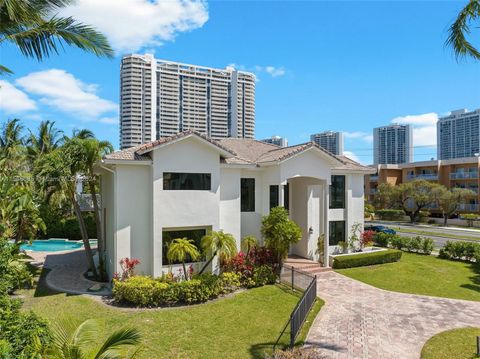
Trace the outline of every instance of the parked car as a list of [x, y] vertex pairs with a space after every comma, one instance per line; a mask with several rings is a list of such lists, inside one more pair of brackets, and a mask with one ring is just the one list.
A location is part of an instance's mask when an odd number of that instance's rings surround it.
[[379, 233], [394, 234], [392, 235], [396, 234], [396, 231], [393, 229], [380, 225], [372, 225], [370, 226], [365, 226], [364, 228], [365, 232], [366, 230], [370, 230]]

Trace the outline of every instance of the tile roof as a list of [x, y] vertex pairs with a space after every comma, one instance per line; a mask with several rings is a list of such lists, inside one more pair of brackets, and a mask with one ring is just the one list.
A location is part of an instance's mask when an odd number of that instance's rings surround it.
[[370, 171], [370, 167], [365, 167], [345, 156], [336, 156], [312, 142], [286, 147], [281, 147], [252, 139], [227, 138], [219, 140], [214, 140], [207, 137], [194, 131], [189, 130], [170, 137], [162, 138], [158, 140], [113, 153], [103, 157], [108, 160], [136, 160], [143, 161], [151, 159], [148, 153], [155, 147], [192, 135], [198, 136], [226, 152], [232, 155], [221, 159], [222, 163], [237, 165], [258, 165], [282, 161], [311, 148], [315, 148], [325, 153], [339, 164], [334, 169], [340, 169]]

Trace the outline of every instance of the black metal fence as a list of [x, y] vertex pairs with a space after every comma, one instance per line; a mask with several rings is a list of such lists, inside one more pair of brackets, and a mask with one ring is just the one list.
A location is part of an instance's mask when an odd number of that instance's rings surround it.
[[295, 345], [295, 341], [316, 299], [317, 287], [317, 282], [316, 277], [310, 274], [294, 268], [285, 264], [282, 268], [280, 276], [280, 282], [289, 285], [294, 290], [304, 291], [300, 299], [292, 312], [288, 321], [279, 336], [273, 347], [274, 351], [288, 328], [290, 325], [289, 347], [291, 348]]

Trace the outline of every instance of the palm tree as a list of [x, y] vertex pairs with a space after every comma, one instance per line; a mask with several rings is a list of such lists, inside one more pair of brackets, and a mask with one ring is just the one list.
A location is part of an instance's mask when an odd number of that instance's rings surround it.
[[187, 272], [186, 270], [185, 261], [189, 258], [193, 261], [197, 260], [201, 256], [196, 246], [194, 245], [193, 240], [186, 238], [177, 238], [172, 241], [168, 247], [167, 258], [170, 262], [176, 261], [180, 261], [183, 266], [184, 276], [185, 280], [188, 280]]
[[78, 221], [89, 267], [95, 277], [99, 277], [93, 259], [93, 254], [90, 245], [88, 234], [78, 200], [76, 189], [76, 180], [78, 173], [85, 173], [86, 153], [82, 140], [74, 138], [66, 141], [63, 146], [40, 158], [35, 169], [35, 177], [47, 179], [42, 184], [45, 191], [52, 191], [64, 193], [72, 205]]
[[200, 271], [199, 274], [203, 273], [206, 268], [210, 265], [215, 256], [219, 255], [222, 260], [228, 259], [234, 256], [237, 252], [237, 248], [235, 239], [232, 234], [228, 233], [224, 233], [221, 229], [220, 231], [213, 231], [202, 238], [202, 247], [205, 252], [210, 252], [211, 254], [210, 258], [204, 265]]
[[72, 133], [72, 137], [76, 138], [81, 139], [95, 138], [94, 132], [88, 129], [74, 129]]
[[[137, 329], [131, 328], [127, 328], [115, 331], [99, 346], [92, 348], [92, 343], [95, 343], [102, 332], [95, 320], [90, 319], [85, 321], [75, 328], [69, 323], [65, 323], [54, 327], [53, 336], [53, 345], [45, 351], [46, 358], [57, 359], [95, 359], [100, 358], [105, 359], [132, 358], [138, 354], [140, 341], [140, 333]], [[131, 349], [134, 349], [133, 353], [129, 354]]]
[[[85, 51], [93, 53], [98, 56], [113, 57], [113, 51], [104, 35], [98, 32], [91, 26], [77, 22], [71, 17], [62, 17], [57, 15], [62, 8], [73, 3], [73, 0], [37, 0], [33, 1], [21, 0], [2, 0], [0, 4], [0, 45], [6, 43], [14, 44], [24, 56], [40, 61], [54, 53], [58, 54], [58, 50], [64, 47], [64, 44], [75, 46]], [[7, 67], [0, 65], [0, 74], [13, 72]]]
[[0, 171], [5, 175], [10, 174], [14, 171], [16, 172], [24, 167], [25, 153], [23, 143], [24, 145], [24, 138], [22, 133], [24, 128], [19, 119], [13, 119], [5, 122], [0, 131]]
[[461, 10], [456, 19], [450, 27], [448, 37], [446, 41], [446, 46], [452, 46], [456, 57], [459, 58], [463, 58], [469, 56], [477, 60], [480, 60], [480, 51], [475, 48], [466, 38], [471, 32], [470, 27], [470, 23], [476, 20], [480, 20], [480, 0], [470, 0], [466, 6]]
[[59, 130], [55, 127], [55, 122], [49, 121], [42, 121], [38, 128], [37, 134], [34, 134], [31, 130], [29, 136], [26, 141], [28, 155], [32, 161], [32, 162], [41, 155], [49, 153], [53, 150], [59, 147], [63, 141], [63, 131]]
[[254, 236], [250, 235], [249, 236], [245, 236], [242, 240], [242, 247], [245, 251], [246, 249], [246, 256], [248, 257], [249, 254], [251, 249], [252, 248], [256, 247], [258, 243], [257, 239]]
[[97, 194], [96, 187], [98, 182], [97, 177], [94, 171], [94, 168], [98, 161], [100, 161], [104, 155], [113, 152], [113, 147], [111, 143], [107, 141], [100, 141], [94, 138], [87, 138], [81, 141], [86, 153], [86, 160], [84, 164], [90, 193], [92, 197], [93, 206], [96, 225], [97, 239], [97, 247], [99, 255], [99, 265], [100, 279], [105, 281], [107, 276], [105, 266], [105, 239], [103, 238], [101, 222], [100, 210], [98, 206]]

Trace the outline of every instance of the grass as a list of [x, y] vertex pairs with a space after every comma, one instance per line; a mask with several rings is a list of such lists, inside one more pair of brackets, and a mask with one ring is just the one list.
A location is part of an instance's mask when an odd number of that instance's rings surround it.
[[462, 235], [452, 234], [442, 233], [423, 230], [413, 229], [407, 229], [391, 226], [389, 227], [393, 229], [397, 232], [402, 233], [411, 233], [426, 236], [432, 236], [445, 238], [450, 239], [457, 239], [476, 240], [480, 240], [480, 238], [478, 237]]
[[398, 262], [372, 266], [337, 270], [339, 273], [382, 289], [400, 292], [469, 300], [480, 301], [480, 266], [475, 264], [448, 260], [435, 257], [404, 252], [400, 261]]
[[467, 359], [480, 358], [480, 357], [476, 355], [476, 336], [480, 336], [480, 328], [462, 328], [446, 331], [438, 334], [429, 339], [423, 347], [421, 355], [421, 359]]
[[[27, 290], [18, 292], [24, 297], [24, 310], [30, 309], [53, 324], [61, 320], [72, 320], [78, 323], [91, 318], [97, 319], [104, 328], [104, 337], [113, 330], [129, 325], [141, 330], [143, 343], [140, 358], [213, 358], [217, 357], [240, 358], [263, 358], [265, 353], [270, 351], [300, 296], [299, 292], [292, 293], [288, 288], [280, 285], [272, 285], [248, 290], [229, 297], [203, 304], [181, 308], [142, 310], [129, 310], [111, 307], [89, 297], [53, 293], [46, 289], [42, 278], [36, 290]], [[299, 344], [303, 342], [310, 325], [323, 304], [322, 300], [318, 300], [305, 325], [297, 340]], [[288, 334], [282, 337], [281, 344], [287, 344]]]

